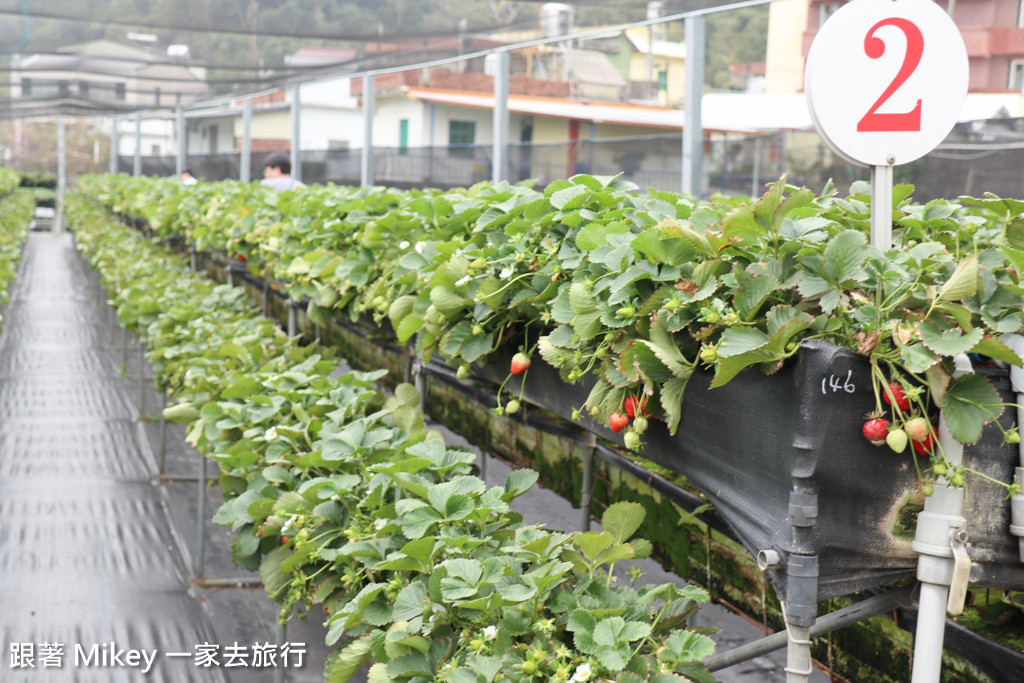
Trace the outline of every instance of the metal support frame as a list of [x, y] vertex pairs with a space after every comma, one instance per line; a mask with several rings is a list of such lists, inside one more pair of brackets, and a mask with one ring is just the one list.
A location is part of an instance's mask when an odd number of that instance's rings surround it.
[[[809, 635], [812, 639], [864, 620], [890, 612], [900, 607], [907, 606], [913, 602], [913, 596], [916, 586], [909, 586], [877, 595], [830, 613], [817, 620], [816, 624], [809, 629]], [[786, 647], [789, 641], [788, 632], [781, 631], [753, 642], [711, 656], [704, 660], [705, 667], [712, 673]]]
[[167, 388], [161, 385], [160, 390], [161, 397], [160, 416], [159, 447], [158, 460], [158, 473], [162, 479], [166, 474], [167, 438], [166, 440], [167, 430], [167, 423], [164, 411], [167, 407]]
[[495, 184], [509, 178], [509, 95], [510, 57], [507, 50], [500, 50], [495, 53], [497, 58], [496, 62], [494, 80], [493, 138], [492, 153], [492, 180]]
[[145, 344], [143, 336], [140, 334], [138, 337], [139, 363], [138, 374], [139, 404], [139, 413], [140, 417], [145, 417]]
[[206, 530], [207, 492], [207, 473], [205, 456], [197, 451], [198, 480], [197, 548], [193, 568], [194, 575], [201, 581], [205, 578]]
[[287, 301], [288, 314], [287, 327], [287, 333], [289, 337], [295, 337], [298, 331], [297, 326], [297, 313], [296, 309], [298, 302], [289, 297]]
[[597, 445], [596, 436], [593, 432], [587, 432], [585, 437], [583, 459], [583, 472], [581, 486], [581, 516], [580, 529], [585, 532], [590, 530], [591, 520], [591, 508], [594, 478], [594, 465]]

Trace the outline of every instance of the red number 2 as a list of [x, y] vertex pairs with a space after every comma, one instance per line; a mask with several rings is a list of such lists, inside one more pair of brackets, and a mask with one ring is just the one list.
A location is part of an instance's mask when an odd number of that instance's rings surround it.
[[917, 100], [916, 106], [911, 111], [900, 113], [881, 113], [877, 111], [910, 76], [919, 64], [923, 53], [924, 41], [920, 29], [909, 20], [897, 17], [880, 20], [868, 32], [864, 40], [864, 52], [871, 59], [879, 59], [885, 53], [885, 42], [874, 34], [883, 26], [894, 26], [903, 32], [907, 41], [906, 52], [900, 69], [889, 85], [858, 123], [857, 132], [916, 132], [921, 130], [921, 99]]

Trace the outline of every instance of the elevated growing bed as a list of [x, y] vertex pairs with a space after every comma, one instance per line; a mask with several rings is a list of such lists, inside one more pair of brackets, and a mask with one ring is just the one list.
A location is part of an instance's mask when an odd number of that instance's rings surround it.
[[[697, 502], [660, 477], [649, 475], [645, 486], [637, 465], [612, 475], [608, 467], [594, 492], [607, 504], [618, 498], [639, 499], [654, 511], [642, 533], [661, 545], [660, 554], [680, 575], [718, 587], [720, 597], [778, 627], [782, 616], [773, 600], [757, 599], [761, 590], [751, 558], [756, 557], [784, 606], [789, 624], [812, 625], [830, 600], [867, 592], [914, 576], [919, 555], [911, 548], [916, 518], [924, 503], [912, 455], [871, 446], [860, 434], [864, 414], [874, 407], [869, 370], [865, 357], [820, 341], [806, 341], [794, 360], [770, 377], [749, 369], [721, 388], [710, 389], [711, 373], [697, 371], [688, 383], [677, 435], [670, 435], [662, 422], [651, 422], [642, 457], [683, 476], [707, 498], [724, 524], [711, 523], [695, 534], [689, 525], [677, 524], [679, 507]], [[505, 388], [540, 409], [521, 416], [497, 417], [490, 409], [493, 396], [454, 379], [454, 370], [435, 359], [419, 371], [442, 379], [424, 386], [426, 410], [482, 447], [523, 464], [525, 450], [534, 450], [527, 463], [540, 471], [545, 484], [576, 501], [587, 502], [589, 495], [577, 465], [589, 455], [586, 441], [543, 418], [545, 412], [570, 421], [591, 390], [587, 382], [567, 386], [555, 370], [537, 358], [522, 384], [517, 376]], [[265, 283], [219, 253], [198, 253], [197, 268], [222, 281], [245, 287], [274, 319], [291, 322], [296, 331], [334, 346], [356, 367], [385, 367], [398, 382], [415, 362], [409, 349], [397, 346], [388, 330], [336, 320], [321, 328], [305, 315], [304, 306], [281, 293], [279, 283]], [[964, 506], [971, 557], [970, 587], [1018, 590], [1024, 587], [1024, 572], [1003, 486], [969, 475]], [[842, 673], [868, 675], [874, 680], [909, 680], [908, 639], [869, 626], [854, 637], [838, 637], [815, 653], [820, 660], [842, 661]], [[949, 662], [955, 680], [1024, 680], [1024, 656], [960, 629], [946, 643], [976, 665]], [[1000, 430], [990, 424], [978, 444], [964, 448], [964, 465], [1002, 482], [1011, 482], [1020, 457], [1016, 448], [1003, 446]], [[475, 377], [496, 385], [504, 381], [511, 354], [475, 371]], [[1004, 402], [1015, 403], [1007, 370], [976, 368], [993, 382]], [[584, 419], [585, 429], [620, 446], [623, 440], [602, 424]], [[1004, 430], [1014, 424], [1009, 410], [1000, 419]], [[833, 658], [832, 644], [851, 651]], [[683, 557], [670, 549], [673, 543], [687, 548]], [[666, 500], [678, 513], [662, 514]], [[891, 648], [880, 647], [876, 638], [889, 639]]]

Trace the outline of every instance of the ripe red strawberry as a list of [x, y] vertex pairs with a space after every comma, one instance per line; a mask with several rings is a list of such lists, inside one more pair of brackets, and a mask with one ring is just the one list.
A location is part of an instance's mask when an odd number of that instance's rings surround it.
[[635, 418], [637, 415], [637, 409], [639, 406], [639, 413], [646, 416], [646, 407], [648, 399], [645, 395], [640, 401], [632, 396], [628, 396], [625, 400], [624, 404], [625, 412], [629, 418]]
[[511, 360], [510, 369], [511, 374], [516, 375], [522, 374], [531, 366], [531, 361], [529, 357], [520, 352], [515, 354]]
[[[905, 395], [903, 388], [899, 383], [894, 381], [889, 384], [887, 389], [883, 390], [883, 398], [887, 405], [893, 405], [893, 400], [898, 409], [902, 411], [907, 411], [910, 407], [910, 401]], [[892, 395], [890, 398], [890, 391]]]
[[922, 417], [914, 417], [905, 423], [904, 428], [911, 440], [917, 442], [923, 442], [931, 436], [931, 427], [929, 421]]
[[876, 418], [865, 423], [862, 429], [863, 434], [874, 446], [880, 446], [885, 443], [889, 431], [889, 427], [887, 421], [881, 418]]
[[934, 449], [935, 443], [934, 437], [930, 434], [929, 434], [926, 440], [920, 441], [911, 441], [916, 454], [923, 456], [931, 454], [932, 450]]
[[626, 415], [619, 413], [612, 413], [609, 417], [609, 426], [612, 430], [612, 431], [617, 433], [623, 430], [628, 425], [630, 420]]

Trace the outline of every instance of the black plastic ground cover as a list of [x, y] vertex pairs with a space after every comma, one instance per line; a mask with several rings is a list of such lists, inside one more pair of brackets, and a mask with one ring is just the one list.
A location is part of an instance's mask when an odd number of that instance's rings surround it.
[[[66, 234], [32, 233], [28, 239], [20, 273], [12, 289], [0, 341], [0, 648], [0, 679], [5, 683], [76, 683], [140, 681], [222, 683], [272, 681], [274, 669], [251, 667], [260, 648], [263, 664], [276, 644], [272, 634], [250, 628], [260, 622], [248, 600], [222, 604], [227, 593], [207, 591], [194, 584], [180, 552], [183, 534], [169, 523], [165, 494], [153, 475], [152, 456], [139, 441], [138, 408], [133, 403], [109, 345], [113, 333], [102, 325], [109, 312]], [[196, 656], [214, 650], [219, 665], [197, 665]], [[233, 668], [225, 668], [227, 647], [238, 657]], [[302, 680], [321, 675], [306, 668]]]

